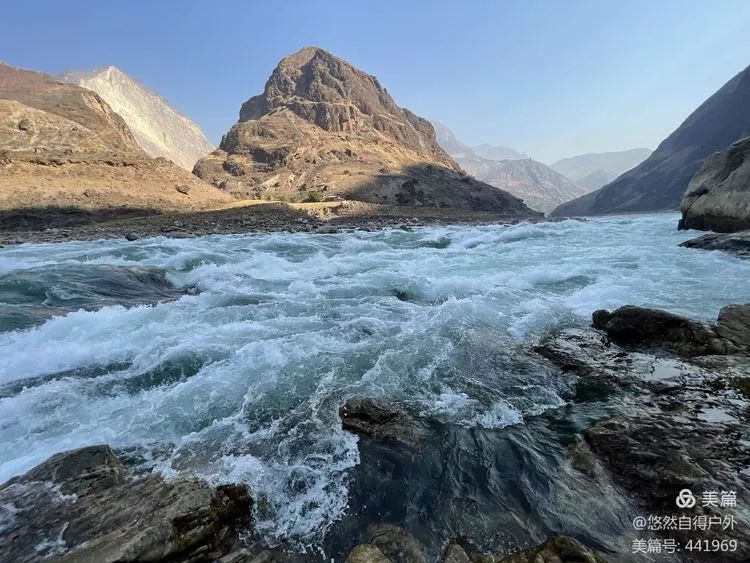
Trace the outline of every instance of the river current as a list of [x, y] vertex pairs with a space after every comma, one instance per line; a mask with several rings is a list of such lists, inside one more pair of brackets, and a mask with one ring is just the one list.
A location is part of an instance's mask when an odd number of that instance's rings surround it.
[[[750, 263], [724, 253], [683, 249], [677, 245], [697, 233], [677, 231], [674, 213], [508, 226], [442, 227], [331, 234], [271, 234], [19, 245], [0, 249], [0, 483], [62, 450], [108, 442], [139, 471], [159, 471], [168, 476], [190, 471], [214, 482], [247, 482], [256, 497], [256, 523], [266, 541], [319, 547], [358, 501], [350, 477], [361, 460], [357, 437], [342, 430], [338, 409], [347, 398], [386, 397], [450, 429], [438, 447], [435, 462], [462, 468], [434, 498], [450, 504], [450, 518], [433, 522], [423, 534], [440, 534], [440, 525], [457, 533], [461, 503], [472, 502], [461, 510], [512, 513], [518, 527], [545, 532], [564, 522], [570, 532], [591, 533], [592, 521], [605, 530], [593, 542], [617, 541], [605, 529], [621, 526], [616, 511], [584, 515], [573, 483], [556, 488], [553, 483], [566, 481], [555, 453], [569, 430], [550, 430], [574, 394], [571, 378], [522, 353], [538, 338], [559, 328], [588, 325], [592, 310], [630, 304], [653, 306], [711, 321], [727, 303], [750, 302]], [[406, 506], [391, 513], [392, 519], [420, 521]]]

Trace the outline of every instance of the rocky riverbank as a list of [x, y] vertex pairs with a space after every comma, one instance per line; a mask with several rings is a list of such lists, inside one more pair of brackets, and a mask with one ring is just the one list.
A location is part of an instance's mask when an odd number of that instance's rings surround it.
[[[743, 501], [750, 497], [750, 304], [723, 307], [715, 323], [699, 322], [664, 311], [632, 307], [593, 313], [593, 328], [564, 330], [551, 334], [523, 352], [537, 369], [552, 369], [568, 374], [575, 383], [567, 404], [520, 424], [496, 430], [454, 429], [428, 414], [412, 412], [408, 401], [385, 398], [350, 398], [338, 411], [344, 429], [359, 435], [360, 463], [351, 471], [349, 508], [343, 518], [332, 524], [322, 549], [330, 559], [352, 563], [496, 562], [609, 561], [649, 560], [656, 552], [631, 552], [657, 543], [663, 551], [673, 540], [683, 551], [663, 552], [667, 560], [744, 561], [750, 556], [750, 507]], [[253, 529], [253, 505], [265, 502], [241, 485], [212, 486], [186, 474], [171, 480], [155, 474], [136, 475], [105, 445], [61, 453], [0, 487], [0, 560], [34, 561], [47, 555], [61, 561], [219, 561], [223, 563], [260, 563], [320, 560], [320, 554], [281, 544], [270, 545]], [[507, 479], [517, 470], [511, 458], [519, 453], [525, 471], [536, 471], [559, 446], [547, 441], [541, 449], [529, 443], [529, 432], [539, 426], [574, 428], [559, 450], [563, 457], [556, 482], [523, 492], [523, 502], [545, 525], [514, 521], [520, 513], [511, 496], [492, 497], [489, 505], [479, 496], [472, 499], [455, 487], [493, 486], [488, 460], [464, 458], [491, 438], [489, 454], [508, 467]], [[619, 548], [596, 539], [597, 531], [577, 527], [573, 514], [550, 512], [541, 499], [563, 494], [572, 496], [567, 510], [597, 510], [593, 492], [604, 491], [613, 512], [625, 511], [615, 523]], [[684, 553], [690, 540], [737, 541], [735, 550]], [[674, 500], [687, 488], [697, 499], [696, 505], [678, 509]], [[457, 469], [465, 483], [456, 483], [440, 476]], [[493, 507], [505, 513], [501, 518], [485, 512]], [[602, 510], [602, 525], [612, 517]], [[646, 526], [633, 526], [642, 516]], [[690, 530], [676, 523], [690, 521]]]
[[[213, 211], [182, 213], [155, 213], [134, 217], [126, 213], [114, 214], [110, 211], [98, 213], [56, 209], [17, 211], [0, 215], [0, 245], [122, 238], [133, 240], [148, 237], [163, 236], [175, 238], [188, 238], [197, 236], [273, 232], [314, 232], [328, 234], [350, 229], [373, 230], [388, 228], [400, 228], [407, 230], [417, 226], [438, 225], [468, 225], [502, 223], [513, 224], [519, 222], [518, 218], [494, 213], [444, 208], [388, 206], [352, 201], [290, 204], [278, 202], [256, 202]], [[544, 221], [544, 218], [531, 218], [533, 222]]]

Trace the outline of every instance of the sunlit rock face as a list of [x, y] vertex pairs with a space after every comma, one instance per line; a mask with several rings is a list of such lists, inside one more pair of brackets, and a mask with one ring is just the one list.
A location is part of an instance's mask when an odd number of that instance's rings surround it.
[[283, 59], [272, 73], [262, 94], [252, 97], [242, 105], [238, 122], [223, 137], [220, 148], [198, 162], [193, 172], [238, 197], [263, 198], [315, 199], [333, 196], [387, 205], [442, 207], [490, 211], [517, 217], [530, 217], [536, 215], [518, 198], [467, 176], [437, 143], [434, 129], [428, 121], [397, 105], [377, 79], [322, 49], [309, 47]]
[[166, 99], [114, 66], [110, 66], [88, 72], [68, 72], [60, 76], [63, 81], [73, 83], [97, 93], [118, 114], [122, 117], [132, 132], [139, 146], [150, 156], [167, 158], [187, 170], [191, 170], [198, 159], [206, 155], [215, 148], [204, 135], [198, 125], [172, 107]]

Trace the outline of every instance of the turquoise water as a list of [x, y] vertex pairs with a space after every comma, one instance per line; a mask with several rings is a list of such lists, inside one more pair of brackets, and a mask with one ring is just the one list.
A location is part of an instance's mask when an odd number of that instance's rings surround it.
[[158, 470], [170, 475], [189, 470], [216, 482], [245, 481], [265, 500], [257, 522], [266, 538], [316, 542], [347, 509], [350, 472], [360, 460], [356, 437], [342, 431], [337, 409], [348, 397], [385, 396], [407, 402], [412, 410], [455, 428], [501, 432], [526, 425], [570, 400], [572, 383], [560, 374], [519, 357], [517, 352], [551, 329], [588, 324], [592, 310], [630, 304], [656, 306], [710, 321], [729, 302], [750, 302], [750, 263], [726, 254], [685, 249], [676, 245], [697, 233], [675, 231], [677, 215], [667, 214], [509, 226], [449, 227], [329, 235], [281, 234], [25, 245], [0, 249], [0, 482], [25, 471], [56, 452], [95, 443], [111, 443], [143, 470]]

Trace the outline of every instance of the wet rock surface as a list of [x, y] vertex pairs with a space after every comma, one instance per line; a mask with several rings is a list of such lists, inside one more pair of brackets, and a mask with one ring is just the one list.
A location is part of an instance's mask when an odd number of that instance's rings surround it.
[[[732, 305], [722, 309], [716, 325], [706, 325], [663, 312], [632, 307], [594, 315], [594, 325], [607, 330], [607, 335], [589, 330], [565, 330], [546, 339], [537, 347], [537, 351], [563, 369], [580, 375], [583, 389], [604, 388], [611, 402], [616, 401], [615, 416], [598, 420], [582, 432], [584, 442], [570, 449], [575, 466], [584, 473], [595, 474], [602, 469], [641, 506], [639, 513], [712, 518], [734, 517], [736, 523], [731, 531], [715, 527], [701, 530], [641, 533], [646, 538], [660, 533], [684, 542], [690, 539], [738, 539], [740, 546], [737, 551], [721, 553], [721, 560], [740, 561], [750, 556], [750, 510], [742, 505], [722, 507], [700, 504], [701, 494], [706, 491], [733, 492], [739, 498], [750, 498], [750, 442], [748, 388], [750, 357], [747, 353], [747, 305]], [[696, 506], [678, 510], [675, 500], [682, 489], [690, 489], [698, 499]], [[719, 338], [721, 355], [706, 355], [706, 342]], [[695, 560], [711, 560], [712, 554], [691, 554]], [[690, 358], [699, 349], [703, 355]], [[635, 343], [637, 350], [626, 348]], [[622, 349], [615, 341], [627, 346]]]
[[252, 501], [245, 486], [231, 485], [213, 487], [195, 478], [183, 477], [168, 481], [157, 475], [135, 478], [124, 467], [108, 446], [93, 446], [58, 454], [28, 472], [5, 483], [0, 489], [0, 503], [6, 513], [0, 533], [0, 558], [4, 561], [35, 561], [45, 557], [54, 557], [59, 561], [93, 562], [158, 560], [163, 561], [211, 561], [228, 553], [237, 542], [239, 529], [248, 526]]
[[668, 350], [684, 356], [696, 356], [747, 351], [750, 347], [750, 305], [731, 305], [721, 310], [716, 325], [710, 325], [692, 320], [685, 317], [661, 310], [630, 306], [624, 306], [612, 312], [600, 309], [592, 314], [593, 326], [604, 331], [613, 342], [626, 346]]
[[383, 400], [366, 398], [349, 400], [341, 407], [339, 413], [342, 420], [342, 427], [351, 432], [382, 440], [388, 440], [411, 448], [418, 447], [421, 438], [425, 433], [425, 429], [421, 423], [403, 410]]
[[746, 230], [733, 233], [711, 233], [683, 242], [680, 246], [688, 248], [692, 248], [706, 250], [719, 250], [732, 253], [742, 257], [750, 257], [750, 230]]

